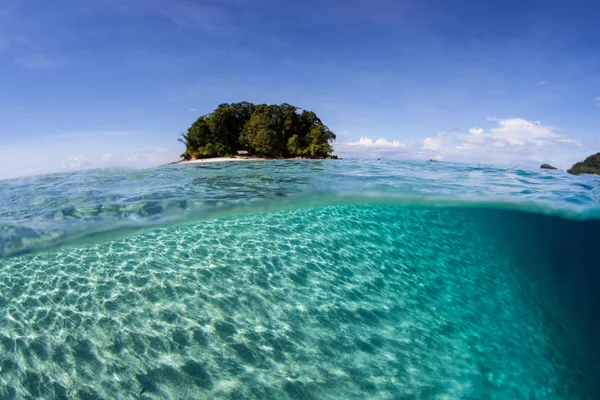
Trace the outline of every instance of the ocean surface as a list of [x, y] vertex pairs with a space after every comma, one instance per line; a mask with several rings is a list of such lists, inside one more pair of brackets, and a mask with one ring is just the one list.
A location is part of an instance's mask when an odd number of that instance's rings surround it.
[[562, 171], [507, 168], [437, 162], [414, 162], [343, 160], [297, 160], [171, 165], [144, 171], [112, 170], [76, 172], [0, 181], [0, 399], [367, 399], [600, 399], [600, 176], [572, 176]]

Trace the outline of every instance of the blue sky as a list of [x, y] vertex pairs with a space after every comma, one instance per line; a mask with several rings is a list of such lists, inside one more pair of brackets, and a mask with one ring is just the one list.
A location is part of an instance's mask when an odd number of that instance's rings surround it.
[[336, 153], [345, 156], [421, 159], [528, 165], [550, 162], [564, 168], [600, 149], [600, 5], [590, 1], [453, 1], [349, 0], [343, 1], [193, 0], [0, 0], [0, 177], [108, 166], [151, 166], [177, 159], [183, 148], [176, 138], [201, 114], [211, 111], [220, 103], [242, 101], [292, 104], [315, 111], [337, 134]]

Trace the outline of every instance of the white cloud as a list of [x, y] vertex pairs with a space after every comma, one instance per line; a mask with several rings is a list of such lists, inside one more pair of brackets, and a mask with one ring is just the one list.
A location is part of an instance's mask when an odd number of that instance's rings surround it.
[[397, 140], [389, 141], [383, 138], [380, 138], [375, 141], [368, 137], [361, 137], [358, 142], [349, 142], [348, 145], [351, 146], [359, 146], [371, 148], [405, 148], [405, 144], [402, 143]]
[[115, 157], [112, 153], [104, 153], [85, 156], [81, 155], [77, 156], [71, 156], [62, 161], [62, 169], [75, 170], [93, 168], [122, 167], [126, 167], [143, 168], [168, 163], [179, 159], [172, 150], [165, 148], [157, 147], [155, 148], [145, 148], [127, 153], [122, 153]]
[[[62, 162], [62, 168], [75, 170], [76, 169], [81, 169], [99, 167], [106, 166], [113, 161], [113, 153], [103, 153], [96, 156], [71, 156]], [[115, 160], [117, 163], [123, 160]]]
[[465, 133], [451, 134], [447, 132], [442, 132], [432, 137], [424, 138], [422, 146], [418, 149], [413, 147], [412, 155], [424, 159], [442, 159], [450, 161], [471, 162], [482, 162], [488, 164], [504, 164], [519, 165], [535, 163], [549, 162], [559, 167], [569, 167], [574, 162], [587, 156], [591, 147], [598, 147], [592, 143], [584, 145], [567, 133], [551, 126], [543, 125], [541, 121], [534, 121], [521, 118], [499, 119], [488, 118], [497, 125], [488, 129], [473, 127]]
[[[79, 132], [54, 134], [39, 138], [33, 143], [25, 140], [6, 142], [0, 147], [0, 179], [36, 174], [63, 172], [69, 170], [118, 167], [123, 168], [147, 168], [160, 165], [179, 160], [179, 156], [183, 151], [183, 146], [177, 143], [177, 136], [166, 136], [144, 132], [127, 132], [111, 131], [109, 132]], [[148, 146], [139, 145], [146, 141]]]
[[190, 108], [189, 110], [190, 112], [194, 112], [197, 110], [194, 108]]
[[[458, 161], [496, 163], [516, 163], [525, 161], [532, 162], [547, 162], [569, 158], [577, 159], [584, 150], [581, 143], [566, 133], [559, 130], [555, 127], [543, 125], [541, 121], [533, 121], [520, 118], [498, 119], [488, 118], [497, 125], [487, 130], [480, 128], [470, 128], [468, 132], [450, 137], [444, 136], [442, 141], [442, 134], [426, 138], [423, 143], [422, 152], [416, 153], [421, 157], [429, 157], [433, 154], [444, 156], [444, 159]], [[566, 162], [563, 166], [571, 166]]]
[[537, 84], [540, 85], [545, 85], [549, 83], [549, 81], [547, 80], [541, 80], [543, 81], [538, 81]]
[[363, 136], [357, 141], [336, 142], [334, 145], [335, 150], [335, 154], [341, 157], [348, 158], [356, 157], [359, 158], [401, 158], [407, 156], [406, 145], [398, 140], [388, 140], [382, 137], [374, 141], [372, 138]]
[[510, 144], [522, 146], [526, 143], [534, 143], [541, 139], [557, 138], [558, 136], [551, 127], [542, 126], [540, 121], [530, 121], [520, 118], [514, 118], [510, 119], [491, 119], [489, 120], [497, 122], [500, 126], [490, 130], [489, 136], [495, 139], [508, 142]]
[[93, 167], [97, 165], [97, 160], [95, 157], [75, 156], [71, 156], [62, 162], [62, 168], [67, 169], [80, 169]]
[[427, 137], [424, 139], [422, 148], [423, 150], [432, 151], [438, 151], [442, 150], [442, 139], [443, 133], [438, 133], [437, 136], [433, 137]]
[[581, 147], [582, 143], [576, 140], [569, 138], [560, 138], [555, 140], [555, 141], [561, 143], [568, 143], [575, 144]]

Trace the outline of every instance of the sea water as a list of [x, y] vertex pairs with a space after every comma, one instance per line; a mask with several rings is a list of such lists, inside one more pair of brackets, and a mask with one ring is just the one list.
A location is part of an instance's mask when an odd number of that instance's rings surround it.
[[344, 160], [297, 160], [173, 165], [145, 171], [86, 171], [0, 181], [0, 398], [95, 399], [213, 399], [323, 399], [346, 398], [411, 399], [600, 399], [600, 283], [600, 178], [568, 175], [564, 172], [442, 163]]

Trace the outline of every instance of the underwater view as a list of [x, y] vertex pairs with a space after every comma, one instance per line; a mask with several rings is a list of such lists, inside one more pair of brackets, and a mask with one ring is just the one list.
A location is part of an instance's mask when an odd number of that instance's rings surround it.
[[299, 399], [372, 398], [385, 399], [600, 399], [600, 264], [596, 247], [600, 230], [600, 179], [595, 176], [572, 176], [562, 172], [448, 163], [348, 160], [299, 160], [170, 165], [146, 171], [96, 170], [0, 181], [0, 398], [56, 399], [212, 399], [216, 398]]

